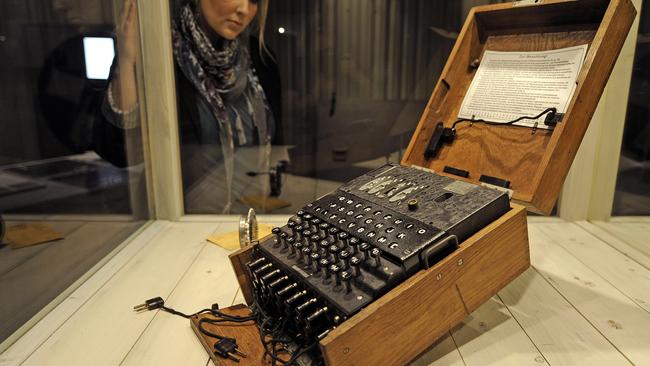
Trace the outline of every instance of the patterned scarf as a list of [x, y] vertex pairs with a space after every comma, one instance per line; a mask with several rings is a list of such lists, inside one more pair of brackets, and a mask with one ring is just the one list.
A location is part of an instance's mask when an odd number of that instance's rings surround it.
[[[233, 130], [237, 132], [237, 141], [240, 146], [248, 143], [244, 132], [243, 121], [251, 119], [257, 131], [259, 144], [263, 147], [260, 151], [259, 157], [265, 169], [269, 166], [270, 138], [267, 118], [272, 116], [264, 92], [252, 67], [249, 52], [239, 39], [223, 41], [221, 49], [216, 49], [209, 38], [199, 26], [199, 12], [195, 1], [190, 1], [181, 7], [178, 18], [173, 22], [172, 35], [175, 60], [181, 69], [207, 103], [218, 124], [220, 143], [224, 160], [228, 199], [222, 213], [228, 213], [232, 204], [232, 188], [234, 165], [235, 135]], [[234, 109], [234, 119], [230, 118], [224, 102], [242, 96], [246, 99], [246, 107], [241, 110]]]

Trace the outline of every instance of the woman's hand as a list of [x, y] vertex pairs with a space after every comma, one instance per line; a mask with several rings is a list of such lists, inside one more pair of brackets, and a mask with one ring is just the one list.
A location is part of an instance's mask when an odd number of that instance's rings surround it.
[[113, 98], [117, 108], [123, 111], [131, 111], [138, 102], [136, 78], [136, 64], [139, 54], [137, 5], [136, 0], [124, 0], [123, 7], [119, 18], [117, 21], [116, 33], [118, 48], [118, 60], [114, 78], [111, 82], [110, 86]]
[[123, 6], [116, 29], [116, 33], [120, 66], [134, 65], [138, 56], [138, 27], [137, 23], [138, 19], [136, 0], [125, 0]]

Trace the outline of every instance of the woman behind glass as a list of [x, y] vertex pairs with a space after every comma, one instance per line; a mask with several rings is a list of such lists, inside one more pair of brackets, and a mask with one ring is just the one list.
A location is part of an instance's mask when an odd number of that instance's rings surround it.
[[[263, 56], [263, 30], [269, 0], [185, 0], [177, 7], [172, 24], [172, 33], [175, 64], [185, 207], [187, 213], [214, 213], [243, 212], [246, 206], [241, 202], [246, 195], [266, 195], [265, 177], [250, 177], [247, 172], [268, 172], [270, 147], [276, 133], [280, 119], [280, 85], [278, 69], [271, 56]], [[107, 94], [110, 117], [97, 134], [105, 143], [97, 143], [97, 150], [101, 155], [119, 165], [127, 165], [119, 149], [109, 148], [114, 138], [120, 139], [138, 125], [131, 122], [138, 103], [135, 91], [135, 74], [131, 72], [135, 57], [135, 51], [132, 59], [119, 56], [119, 68], [114, 75]], [[134, 0], [127, 0], [124, 7], [123, 21], [118, 29], [118, 50], [124, 48], [128, 56], [136, 41], [131, 26], [135, 18]], [[259, 27], [258, 38], [250, 36], [250, 27], [254, 22]], [[150, 129], [157, 128], [152, 120]]]

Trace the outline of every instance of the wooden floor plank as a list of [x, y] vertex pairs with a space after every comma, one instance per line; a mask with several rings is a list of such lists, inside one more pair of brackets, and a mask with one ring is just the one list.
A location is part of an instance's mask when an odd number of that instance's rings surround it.
[[453, 329], [452, 335], [464, 362], [467, 366], [498, 365], [548, 365], [545, 359], [509, 312], [498, 297], [493, 297], [470, 315], [458, 326]]
[[471, 314], [458, 326], [453, 329], [450, 334], [440, 341], [429, 351], [413, 362], [411, 366], [434, 365], [465, 365], [469, 366], [498, 365], [549, 365], [544, 358], [498, 297], [494, 297]]
[[594, 327], [631, 361], [636, 364], [650, 364], [650, 350], [647, 346], [650, 338], [650, 315], [597, 273], [585, 265], [558, 244], [562, 239], [562, 232], [569, 230], [574, 224], [543, 224], [530, 227], [531, 260], [538, 272]]
[[[227, 256], [228, 252], [224, 249], [210, 244], [206, 244], [195, 261], [171, 294], [165, 301], [166, 305], [182, 312], [189, 313], [210, 307], [214, 302], [223, 307], [229, 306], [237, 291], [236, 278]], [[209, 356], [191, 329], [189, 320], [163, 312], [158, 312], [151, 323], [147, 328], [123, 361], [122, 365], [201, 365], [205, 364]]]
[[123, 267], [131, 260], [145, 247], [152, 244], [153, 240], [170, 224], [165, 221], [155, 221], [129, 242], [103, 266], [58, 305], [25, 334], [0, 355], [0, 365], [4, 366], [21, 364], [25, 360], [39, 347], [64, 323]]
[[[611, 246], [628, 257], [634, 260], [648, 269], [650, 269], [650, 256], [646, 253], [617, 236], [611, 231], [617, 231], [613, 229], [620, 224], [610, 225], [610, 223], [598, 222], [597, 221], [588, 223], [584, 222], [578, 222], [577, 224], [590, 233], [604, 241]], [[609, 226], [609, 230], [605, 229]], [[644, 236], [648, 234], [640, 234]]]
[[155, 315], [155, 312], [135, 313], [131, 308], [146, 299], [158, 296], [168, 297], [180, 279], [206, 243], [204, 239], [214, 230], [215, 224], [172, 223], [161, 234], [158, 239], [141, 251], [64, 324], [39, 348], [27, 359], [24, 365], [115, 365], [120, 363]]
[[437, 341], [432, 346], [413, 362], [408, 365], [410, 366], [466, 366], [450, 333], [448, 333]]
[[[42, 251], [50, 247], [59, 243], [59, 241], [54, 241], [52, 242], [46, 243], [14, 249], [7, 245], [0, 247], [0, 276], [8, 272], [31, 258], [32, 258]], [[36, 221], [30, 223], [46, 224], [50, 225], [57, 231], [64, 235], [64, 240], [73, 232], [86, 223], [83, 221]], [[18, 222], [14, 221], [12, 222], [7, 222], [7, 227], [10, 227], [15, 224], [21, 224], [26, 223], [22, 221]]]
[[552, 225], [538, 225], [537, 227], [546, 232], [547, 236], [552, 236], [553, 244], [559, 245], [582, 263], [598, 274], [648, 313], [650, 313], [650, 270], [610, 246], [601, 239], [583, 229], [584, 225], [593, 225], [588, 223], [583, 223], [582, 227], [575, 224], [558, 226]]
[[[599, 225], [591, 225], [609, 237], [581, 230], [589, 223], [572, 224], [556, 220], [542, 220], [529, 225], [532, 261], [535, 268], [526, 272], [471, 315], [449, 335], [445, 336], [411, 365], [545, 365], [612, 365], [649, 364], [647, 341], [650, 337], [650, 317], [640, 301], [646, 302], [648, 294], [642, 291], [647, 279], [647, 269], [621, 254], [618, 247], [604, 244], [610, 237], [631, 248], [635, 256], [642, 251]], [[144, 299], [160, 295], [166, 299], [167, 304], [181, 311], [192, 311], [209, 304], [218, 297], [223, 306], [244, 301], [233, 276], [225, 287], [220, 286], [219, 280], [232, 275], [232, 270], [219, 261], [226, 258], [224, 249], [203, 242], [217, 225], [207, 222], [172, 223], [126, 263], [86, 300], [85, 304], [62, 324], [25, 363], [55, 365], [162, 364], [213, 365], [190, 329], [186, 320], [163, 313], [133, 314], [131, 307]], [[231, 220], [219, 230], [236, 229], [237, 220]], [[0, 365], [14, 364], [2, 354]], [[635, 222], [637, 235], [645, 231]]]
[[614, 216], [610, 218], [608, 222], [615, 223], [650, 223], [650, 216]]
[[[601, 365], [629, 365], [628, 360], [595, 329], [583, 317], [566, 299], [532, 268], [525, 272], [499, 292], [499, 296], [517, 321], [522, 327], [550, 365], [554, 366], [573, 365], [588, 365], [592, 366]], [[531, 234], [531, 239], [535, 238], [535, 234]]]
[[2, 324], [0, 331], [0, 339], [5, 339], [55, 298], [128, 237], [142, 223], [114, 222], [107, 223], [97, 222], [89, 222], [74, 231], [63, 240], [58, 241], [40, 251], [33, 257], [0, 276], [0, 299], [4, 299], [0, 308], [0, 317]]
[[626, 223], [627, 222], [615, 223], [611, 223], [599, 221], [595, 221], [594, 223], [617, 238], [623, 241], [645, 255], [646, 257], [650, 257], [650, 240], [648, 239], [650, 236], [650, 222]]
[[231, 305], [244, 304], [246, 304], [246, 301], [241, 290], [238, 290], [232, 302], [231, 301]]

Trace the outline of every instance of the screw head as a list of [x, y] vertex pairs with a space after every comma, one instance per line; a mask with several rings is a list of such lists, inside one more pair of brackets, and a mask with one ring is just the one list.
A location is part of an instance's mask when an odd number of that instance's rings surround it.
[[344, 354], [348, 354], [350, 351], [349, 347], [345, 347], [343, 351]]
[[458, 260], [457, 264], [458, 266], [462, 266], [463, 264], [463, 260], [462, 258]]
[[439, 273], [438, 275], [437, 273], [436, 280], [440, 281], [442, 278], [442, 273]]

